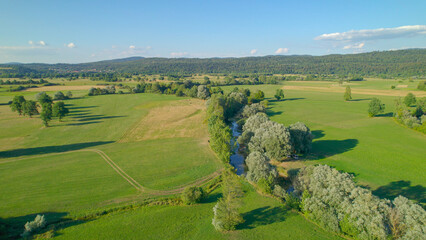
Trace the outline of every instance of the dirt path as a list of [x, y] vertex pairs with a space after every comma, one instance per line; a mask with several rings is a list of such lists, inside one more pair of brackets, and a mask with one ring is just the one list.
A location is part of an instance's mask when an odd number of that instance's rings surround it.
[[175, 194], [180, 193], [187, 187], [194, 186], [198, 186], [211, 180], [220, 175], [222, 171], [222, 169], [219, 170], [209, 175], [203, 177], [191, 183], [180, 186], [178, 188], [170, 190], [151, 190], [149, 193], [153, 195], [160, 196]]
[[159, 190], [149, 189], [144, 187], [122, 169], [104, 152], [100, 150], [96, 149], [84, 149], [80, 150], [70, 151], [60, 153], [56, 153], [44, 154], [25, 158], [21, 158], [7, 161], [0, 162], [2, 164], [14, 162], [36, 158], [46, 156], [58, 155], [76, 152], [92, 152], [96, 153], [115, 171], [124, 179], [137, 190], [141, 192], [145, 192], [149, 194], [157, 196], [161, 196], [175, 194], [182, 192], [186, 187], [190, 186], [194, 186], [201, 185], [213, 179], [221, 174], [222, 169], [219, 170], [211, 174], [198, 179], [191, 183], [179, 186], [177, 188], [169, 190]]

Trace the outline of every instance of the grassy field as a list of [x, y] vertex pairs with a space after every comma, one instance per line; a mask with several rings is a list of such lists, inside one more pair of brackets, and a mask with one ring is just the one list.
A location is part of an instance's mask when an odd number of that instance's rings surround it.
[[[170, 190], [195, 181], [218, 170], [222, 166], [207, 144], [204, 111], [198, 108], [205, 105], [203, 101], [191, 100], [164, 95], [150, 94], [126, 95], [128, 94], [77, 98], [65, 101], [71, 112], [61, 123], [54, 119], [48, 128], [44, 127], [38, 116], [30, 118], [14, 114], [7, 105], [0, 105], [0, 150], [0, 206], [1, 218], [11, 218], [45, 212], [65, 212], [69, 214], [77, 214], [92, 208], [98, 208], [125, 200], [135, 200], [149, 196], [149, 190]], [[136, 134], [131, 134], [140, 124], [155, 120], [150, 118], [157, 115], [164, 116], [163, 105], [175, 105], [177, 110], [185, 109], [188, 115], [182, 116], [175, 128], [185, 131], [167, 133], [163, 131], [151, 132], [141, 130]], [[121, 169], [117, 171], [97, 152], [84, 152], [89, 149], [101, 150]], [[120, 175], [121, 171], [127, 174], [145, 189], [139, 190], [134, 188], [125, 178]], [[186, 128], [191, 121], [191, 127]]]
[[306, 220], [300, 215], [294, 212], [283, 209], [281, 203], [274, 199], [264, 197], [255, 192], [250, 186], [246, 186], [246, 191], [244, 199], [244, 206], [241, 210], [246, 221], [239, 226], [237, 231], [226, 233], [216, 232], [211, 222], [213, 215], [212, 209], [220, 195], [218, 191], [213, 192], [203, 203], [189, 206], [150, 206], [131, 211], [114, 213], [93, 221], [68, 227], [58, 231], [58, 239], [101, 239], [105, 238], [112, 239], [273, 239], [277, 238], [288, 239], [340, 239], [340, 238], [324, 231]]
[[[421, 202], [425, 203], [426, 166], [425, 162], [426, 150], [426, 135], [400, 125], [393, 120], [392, 113], [396, 96], [378, 96], [386, 105], [385, 113], [375, 118], [368, 118], [367, 111], [369, 99], [375, 95], [352, 94], [353, 100], [348, 102], [343, 101], [343, 93], [328, 92], [311, 90], [285, 90], [286, 100], [278, 102], [271, 99], [277, 89], [283, 87], [280, 85], [263, 85], [259, 86], [244, 86], [253, 90], [262, 89], [271, 102], [268, 112], [272, 120], [288, 125], [300, 121], [308, 125], [316, 137], [313, 143], [312, 155], [303, 163], [308, 164], [322, 163], [330, 165], [347, 172], [353, 173], [360, 184], [370, 187], [379, 196], [392, 198], [400, 194]], [[286, 162], [282, 166], [289, 167], [300, 165]], [[225, 90], [229, 90], [234, 87], [226, 87]], [[285, 86], [290, 83], [285, 82]], [[378, 85], [374, 81], [373, 85]]]

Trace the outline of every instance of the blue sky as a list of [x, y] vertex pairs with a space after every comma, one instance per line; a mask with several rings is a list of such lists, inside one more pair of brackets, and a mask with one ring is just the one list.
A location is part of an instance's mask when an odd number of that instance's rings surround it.
[[426, 1], [390, 1], [347, 1], [343, 0], [329, 1], [232, 1], [210, 0], [186, 1], [142, 1], [76, 0], [72, 1], [42, 0], [0, 0], [0, 63], [15, 62], [78, 63], [134, 56], [155, 57], [228, 57], [257, 56], [282, 54], [287, 55], [301, 54], [320, 55], [335, 53], [351, 53], [408, 48], [426, 48]]

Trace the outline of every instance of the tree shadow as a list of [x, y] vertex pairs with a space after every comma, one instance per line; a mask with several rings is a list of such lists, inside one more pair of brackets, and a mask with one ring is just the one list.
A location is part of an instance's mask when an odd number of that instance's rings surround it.
[[310, 132], [313, 134], [314, 138], [314, 139], [318, 139], [324, 137], [325, 135], [323, 130], [315, 130]]
[[426, 188], [420, 185], [412, 186], [410, 181], [399, 180], [401, 181], [395, 181], [388, 184], [389, 185], [382, 186], [373, 191], [373, 194], [382, 198], [386, 198], [392, 200], [400, 195], [401, 195], [407, 198], [415, 201], [419, 204], [424, 208], [426, 207]]
[[[47, 225], [41, 230], [36, 232], [36, 234], [41, 234], [46, 232], [52, 229], [57, 230], [62, 229], [73, 226], [83, 223], [88, 221], [77, 220], [73, 220], [66, 217], [70, 214], [66, 212], [42, 212], [40, 213], [32, 214], [16, 217], [5, 218], [5, 219], [0, 218], [0, 224], [5, 226], [6, 231], [0, 234], [0, 239], [21, 239], [21, 235], [24, 230], [24, 225], [28, 222], [33, 221], [37, 215], [44, 215]], [[59, 235], [56, 232], [55, 235]]]
[[276, 115], [280, 115], [284, 112], [282, 111], [274, 111], [270, 109], [267, 109], [266, 112], [267, 115], [271, 117]]
[[59, 153], [71, 151], [78, 150], [95, 146], [113, 143], [113, 141], [98, 141], [96, 142], [92, 142], [80, 143], [64, 145], [54, 146], [50, 146], [31, 148], [18, 149], [3, 151], [0, 152], [0, 158], [7, 158], [25, 156], [44, 154], [55, 153]]
[[379, 114], [374, 117], [393, 117], [393, 112], [387, 112], [389, 113]]
[[220, 197], [221, 199], [222, 195], [221, 193], [215, 193], [213, 194], [209, 194], [208, 197], [200, 201], [200, 203], [213, 203], [218, 201]]
[[298, 97], [300, 98], [285, 98], [281, 101], [289, 101], [302, 100], [306, 98], [304, 98]]
[[66, 126], [79, 126], [93, 124], [100, 123], [103, 121], [91, 121], [87, 122], [73, 123], [66, 124], [68, 125]]
[[351, 150], [357, 146], [359, 142], [357, 139], [347, 139], [343, 140], [318, 140], [313, 142], [312, 145], [312, 150], [311, 154], [306, 158], [309, 160], [314, 160], [323, 159], [328, 157], [346, 152]]
[[361, 99], [352, 99], [348, 101], [352, 101], [351, 102], [366, 101], [371, 100], [371, 98], [365, 98]]
[[[68, 109], [72, 110], [73, 109], [83, 109], [96, 108], [100, 106], [79, 106], [77, 107], [69, 107]], [[73, 106], [75, 105], [71, 104], [69, 104]]]
[[243, 214], [243, 219], [244, 217], [245, 222], [241, 224], [236, 228], [239, 229], [252, 229], [258, 226], [266, 225], [271, 224], [277, 222], [281, 222], [285, 220], [286, 213], [287, 213], [285, 209], [281, 207], [262, 207], [253, 210], [249, 212]]

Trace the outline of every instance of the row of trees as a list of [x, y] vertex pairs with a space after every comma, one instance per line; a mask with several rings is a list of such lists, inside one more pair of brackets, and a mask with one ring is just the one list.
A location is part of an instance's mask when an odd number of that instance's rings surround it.
[[[60, 122], [64, 116], [70, 112], [66, 107], [63, 101], [53, 103], [52, 98], [44, 92], [39, 92], [36, 96], [38, 103], [32, 100], [27, 100], [22, 96], [19, 95], [15, 96], [10, 105], [12, 111], [17, 112], [21, 115], [26, 115], [30, 117], [30, 118], [34, 115], [39, 114], [38, 106], [41, 106], [40, 118], [43, 122], [43, 124], [47, 127], [49, 122], [52, 120], [52, 117], [58, 117]], [[59, 94], [55, 94], [56, 97]]]
[[180, 58], [176, 59], [158, 58], [130, 59], [132, 61], [108, 61], [80, 64], [57, 64], [53, 65], [45, 64], [4, 65], [0, 69], [0, 77], [15, 77], [26, 76], [35, 78], [55, 76], [94, 76], [107, 79], [115, 80], [115, 76], [126, 77], [126, 74], [161, 74], [165, 75], [174, 74], [191, 74], [202, 73], [206, 74], [219, 73], [233, 73], [248, 74], [252, 73], [273, 74], [329, 74], [363, 76], [386, 76], [390, 77], [413, 76], [425, 76], [425, 49], [411, 49], [406, 50], [340, 55], [314, 56], [277, 56], [230, 58], [218, 58], [202, 59]]
[[301, 209], [305, 215], [327, 229], [334, 232], [343, 233], [358, 239], [389, 239], [390, 236], [396, 239], [425, 239], [426, 235], [426, 211], [420, 206], [413, 203], [404, 197], [400, 196], [391, 201], [374, 196], [371, 191], [355, 185], [352, 175], [346, 173], [342, 173], [326, 165], [303, 167], [293, 182], [296, 194], [301, 198]]

